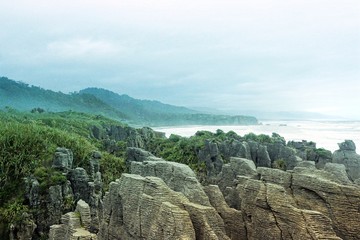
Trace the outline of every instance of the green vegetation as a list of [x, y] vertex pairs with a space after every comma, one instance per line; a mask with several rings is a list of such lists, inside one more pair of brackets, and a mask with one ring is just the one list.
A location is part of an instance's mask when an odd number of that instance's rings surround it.
[[279, 169], [285, 171], [286, 169], [286, 163], [284, 159], [278, 159], [274, 161], [272, 165], [273, 168]]
[[46, 111], [56, 112], [67, 111], [75, 111], [89, 113], [95, 113], [117, 120], [129, 123], [138, 126], [182, 125], [191, 124], [216, 125], [257, 124], [257, 118], [248, 116], [230, 116], [224, 115], [204, 114], [184, 107], [180, 107], [162, 103], [157, 101], [141, 100], [135, 99], [125, 95], [120, 95], [104, 89], [93, 88], [89, 88], [82, 90], [78, 93], [65, 94], [60, 92], [55, 92], [26, 84], [21, 82], [17, 82], [4, 77], [0, 77], [0, 109], [4, 109], [7, 106], [23, 111], [30, 111], [34, 113], [42, 114]]
[[[122, 147], [118, 149], [117, 156], [107, 153], [103, 151], [103, 142], [92, 137], [89, 130], [94, 126], [102, 127], [112, 125], [125, 126], [116, 121], [97, 115], [97, 116], [69, 111], [67, 112], [55, 113], [36, 111], [26, 113], [7, 108], [6, 112], [0, 110], [0, 223], [3, 229], [5, 223], [14, 223], [23, 219], [27, 212], [29, 215], [28, 206], [24, 203], [25, 183], [24, 178], [32, 176], [38, 180], [40, 189], [40, 194], [45, 194], [50, 186], [61, 184], [66, 182], [66, 176], [59, 172], [51, 168], [54, 154], [57, 147], [64, 147], [72, 150], [74, 157], [73, 167], [87, 167], [91, 153], [95, 150], [102, 151], [101, 168], [105, 190], [108, 183], [118, 178], [125, 169], [124, 158], [123, 159], [125, 148], [123, 143], [118, 144]], [[66, 199], [64, 208], [71, 209], [74, 203], [72, 199]]]

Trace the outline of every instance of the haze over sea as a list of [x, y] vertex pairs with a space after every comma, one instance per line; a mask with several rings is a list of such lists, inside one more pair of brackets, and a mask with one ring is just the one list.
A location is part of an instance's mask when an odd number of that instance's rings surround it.
[[274, 132], [279, 134], [284, 137], [287, 142], [292, 140], [299, 141], [303, 140], [312, 141], [316, 143], [317, 148], [324, 148], [333, 152], [338, 149], [338, 143], [343, 142], [346, 138], [354, 141], [357, 147], [360, 147], [360, 121], [261, 121], [261, 125], [239, 126], [195, 126], [165, 127], [153, 128], [158, 131], [164, 132], [168, 138], [172, 134], [176, 134], [185, 137], [193, 136], [197, 131], [206, 130], [214, 132], [218, 129], [225, 131], [223, 132], [233, 131], [242, 136], [248, 133], [252, 132], [256, 134], [265, 134], [270, 135]]

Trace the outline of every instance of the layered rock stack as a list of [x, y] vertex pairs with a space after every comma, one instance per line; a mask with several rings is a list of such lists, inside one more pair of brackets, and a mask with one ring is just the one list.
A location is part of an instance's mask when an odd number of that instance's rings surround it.
[[[254, 147], [242, 143], [237, 157], [229, 157], [228, 163], [222, 162], [214, 167], [211, 175], [212, 185], [202, 186], [197, 179], [195, 174], [187, 165], [163, 160], [139, 148], [129, 148], [127, 154], [127, 164], [129, 172], [110, 184], [109, 191], [101, 198], [101, 193], [96, 191], [101, 181], [96, 162], [92, 163], [90, 174], [80, 169], [67, 170], [70, 177], [73, 195], [77, 202], [76, 212], [67, 213], [61, 217], [61, 223], [51, 226], [50, 239], [85, 239], [109, 240], [124, 239], [233, 239], [237, 240], [246, 239], [252, 240], [259, 239], [360, 239], [360, 186], [356, 184], [359, 169], [355, 147], [350, 141], [339, 145], [341, 149], [334, 153], [333, 163], [325, 161], [322, 169], [318, 169], [314, 161], [303, 161], [298, 159], [295, 151], [280, 141], [274, 145], [263, 146], [269, 157], [290, 156], [290, 160], [284, 160], [295, 165], [288, 171], [257, 166], [253, 156], [259, 156], [259, 151], [250, 152]], [[219, 154], [219, 147], [208, 142], [209, 155], [204, 153], [204, 161]], [[36, 203], [36, 193], [32, 192], [32, 202]], [[93, 160], [101, 157], [94, 154]], [[247, 156], [252, 159], [243, 158]]]

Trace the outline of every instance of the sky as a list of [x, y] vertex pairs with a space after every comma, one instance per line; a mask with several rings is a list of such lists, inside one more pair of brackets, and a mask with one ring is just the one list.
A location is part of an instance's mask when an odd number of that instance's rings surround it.
[[284, 111], [297, 111], [314, 112], [360, 120], [360, 0], [354, 0], [195, 0], [61, 0], [2, 0], [0, 4], [0, 75], [37, 86], [67, 93], [77, 91], [87, 87], [100, 87], [137, 98], [158, 100], [166, 103], [190, 107], [216, 109], [237, 114], [253, 111], [273, 112]]

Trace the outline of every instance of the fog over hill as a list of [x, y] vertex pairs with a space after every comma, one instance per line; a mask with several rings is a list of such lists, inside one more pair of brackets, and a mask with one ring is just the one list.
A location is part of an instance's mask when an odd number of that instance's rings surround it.
[[47, 111], [54, 111], [54, 112], [71, 110], [102, 115], [134, 125], [152, 126], [187, 125], [230, 125], [257, 124], [257, 120], [255, 117], [238, 115], [237, 116], [208, 114], [182, 107], [162, 103], [158, 101], [143, 100], [135, 99], [127, 95], [120, 95], [105, 89], [93, 88], [87, 88], [78, 92], [67, 94], [60, 92], [56, 92], [33, 86], [24, 83], [11, 80], [3, 76], [0, 80], [0, 98], [1, 96], [0, 108], [12, 108], [29, 111], [35, 108], [41, 108]]

